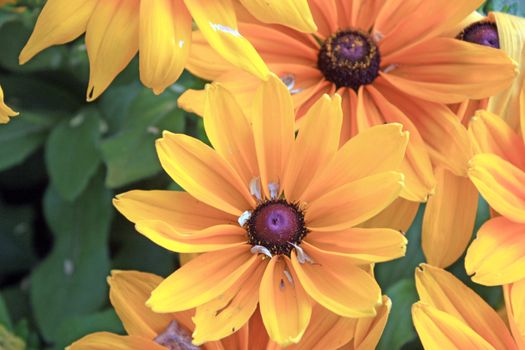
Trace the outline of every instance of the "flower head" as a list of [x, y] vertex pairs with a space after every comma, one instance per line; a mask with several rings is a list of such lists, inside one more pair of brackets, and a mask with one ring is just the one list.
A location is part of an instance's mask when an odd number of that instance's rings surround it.
[[368, 229], [355, 227], [383, 210], [397, 198], [404, 185], [403, 176], [399, 171], [409, 136], [398, 124], [381, 125], [365, 131], [339, 147], [342, 116], [339, 96], [322, 96], [304, 116], [303, 125], [295, 138], [295, 118], [291, 95], [280, 79], [273, 75], [257, 91], [251, 110], [243, 110], [230, 92], [219, 85], [208, 86], [203, 125], [213, 148], [189, 136], [165, 132], [156, 145], [161, 163], [168, 173], [186, 192], [164, 191], [133, 191], [117, 196], [115, 205], [136, 227], [138, 231], [165, 248], [182, 253], [204, 252], [171, 275], [154, 290], [148, 304], [155, 312], [173, 312], [196, 308], [194, 340], [197, 344], [223, 338], [240, 329], [259, 306], [264, 324], [271, 338], [282, 345], [299, 342], [311, 320], [312, 300], [341, 317], [371, 317], [381, 299], [380, 289], [370, 272], [370, 264], [393, 259], [404, 255], [406, 240], [400, 232], [389, 229]]

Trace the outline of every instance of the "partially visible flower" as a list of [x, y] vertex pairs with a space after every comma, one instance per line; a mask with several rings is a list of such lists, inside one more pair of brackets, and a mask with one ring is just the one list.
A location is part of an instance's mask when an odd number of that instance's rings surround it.
[[0, 349], [5, 350], [25, 350], [26, 346], [25, 342], [5, 328], [4, 325], [0, 324]]
[[13, 117], [19, 115], [19, 113], [14, 111], [8, 106], [4, 103], [4, 93], [1, 87], [0, 88], [0, 124], [4, 124], [9, 122], [10, 121], [10, 117]]
[[416, 272], [416, 285], [420, 299], [412, 308], [412, 314], [414, 325], [423, 345], [426, 350], [475, 350], [513, 350], [524, 349], [525, 341], [523, 305], [525, 298], [525, 281], [504, 287], [504, 292], [511, 331], [497, 313], [483, 299], [449, 272], [429, 265], [423, 264]]
[[391, 260], [404, 255], [407, 241], [399, 231], [383, 228], [364, 229], [356, 227], [382, 210], [397, 198], [404, 185], [403, 176], [399, 171], [409, 137], [399, 124], [380, 125], [365, 131], [340, 146], [342, 116], [340, 96], [322, 96], [303, 117], [303, 125], [295, 138], [295, 117], [291, 95], [280, 79], [273, 75], [258, 90], [250, 110], [243, 110], [230, 92], [219, 85], [208, 85], [204, 113], [204, 124], [207, 135], [214, 148], [186, 135], [165, 132], [156, 145], [160, 160], [167, 173], [187, 192], [165, 191], [132, 191], [117, 196], [113, 204], [133, 223], [138, 231], [166, 249], [184, 253], [203, 253], [176, 271], [155, 289], [147, 303], [155, 312], [174, 312], [196, 307], [194, 339], [197, 344], [224, 338], [241, 328], [259, 306], [266, 329], [273, 340], [284, 346], [299, 342], [311, 320], [312, 301], [342, 317], [370, 317], [376, 314], [376, 307], [381, 301], [381, 291], [370, 271], [370, 264]]

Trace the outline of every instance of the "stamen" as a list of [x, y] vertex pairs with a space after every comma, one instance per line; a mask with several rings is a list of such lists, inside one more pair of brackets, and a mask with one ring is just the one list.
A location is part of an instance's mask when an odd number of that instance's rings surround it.
[[270, 192], [270, 195], [271, 199], [277, 199], [279, 192], [279, 184], [277, 183], [271, 182], [267, 184]]
[[301, 247], [296, 244], [289, 242], [295, 249], [297, 253], [297, 259], [299, 263], [303, 264], [306, 262], [307, 262], [313, 265], [314, 261], [311, 257], [307, 255]]
[[270, 259], [273, 257], [272, 254], [266, 247], [258, 245], [254, 245], [250, 250], [251, 253], [254, 254], [263, 254], [270, 258]]
[[174, 319], [168, 326], [165, 331], [154, 338], [154, 342], [160, 345], [165, 347], [170, 350], [200, 350], [200, 347], [192, 344], [192, 340], [190, 335], [188, 335], [186, 331], [180, 327]]
[[257, 198], [260, 202], [262, 199], [261, 189], [260, 178], [258, 177], [254, 177], [250, 182], [249, 184], [250, 194]]
[[245, 225], [249, 220], [252, 214], [252, 212], [250, 211], [246, 211], [241, 214], [242, 215], [238, 218], [238, 222], [241, 227], [244, 227]]

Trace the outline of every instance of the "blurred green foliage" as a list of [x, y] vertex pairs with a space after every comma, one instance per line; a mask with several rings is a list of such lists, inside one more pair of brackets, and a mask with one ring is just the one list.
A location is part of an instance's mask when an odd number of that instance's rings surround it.
[[[88, 76], [88, 62], [82, 38], [68, 45], [48, 49], [24, 66], [19, 66], [17, 57], [30, 33], [43, 0], [27, 0], [18, 2], [26, 6], [21, 12], [11, 7], [0, 9], [0, 83], [4, 89], [7, 103], [22, 114], [8, 124], [0, 126], [0, 343], [8, 334], [11, 340], [27, 349], [61, 349], [85, 334], [96, 331], [124, 332], [108, 301], [106, 279], [111, 269], [137, 269], [166, 276], [178, 266], [178, 256], [157, 246], [135, 232], [133, 225], [117, 214], [110, 201], [115, 194], [134, 188], [147, 189], [178, 188], [161, 170], [153, 142], [165, 130], [185, 133], [205, 139], [200, 119], [177, 108], [177, 98], [186, 88], [201, 88], [205, 83], [187, 73], [173, 86], [158, 97], [140, 85], [136, 59], [97, 101], [87, 104], [84, 99]], [[414, 270], [424, 259], [420, 246], [420, 236], [423, 207], [407, 235], [409, 242], [406, 258], [377, 266], [376, 274], [385, 292], [393, 301], [391, 317], [378, 349], [420, 349], [411, 321], [410, 306], [417, 298], [413, 276]], [[500, 306], [502, 301], [500, 289], [479, 287], [470, 282], [460, 261], [450, 269], [474, 288], [494, 306]], [[520, 1], [495, 0], [484, 3], [480, 11], [502, 10], [516, 14], [525, 15], [525, 5]], [[477, 227], [488, 218], [488, 208], [481, 200]]]

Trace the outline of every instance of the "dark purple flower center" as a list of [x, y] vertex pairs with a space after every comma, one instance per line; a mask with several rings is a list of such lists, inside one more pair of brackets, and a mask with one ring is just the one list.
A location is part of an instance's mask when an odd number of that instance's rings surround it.
[[467, 27], [458, 35], [458, 39], [477, 44], [499, 49], [500, 47], [497, 25], [495, 23], [484, 21], [480, 22], [476, 22], [472, 24]]
[[336, 32], [326, 40], [321, 47], [318, 56], [318, 67], [327, 80], [331, 81], [338, 87], [348, 87], [357, 91], [360, 86], [369, 84], [375, 80], [379, 73], [380, 65], [380, 54], [377, 46], [367, 33], [357, 30], [349, 29]]
[[296, 204], [292, 204], [283, 199], [272, 200], [261, 203], [253, 212], [246, 225], [250, 244], [266, 247], [272, 254], [284, 254], [288, 255], [293, 248], [293, 244], [299, 244], [307, 232], [304, 222], [304, 216], [302, 212]]
[[165, 331], [157, 336], [154, 340], [157, 344], [165, 347], [170, 350], [200, 350], [200, 347], [192, 344], [192, 339], [186, 330], [179, 326], [179, 325], [174, 319], [168, 326]]

